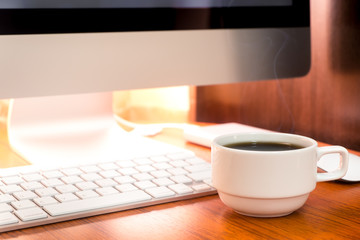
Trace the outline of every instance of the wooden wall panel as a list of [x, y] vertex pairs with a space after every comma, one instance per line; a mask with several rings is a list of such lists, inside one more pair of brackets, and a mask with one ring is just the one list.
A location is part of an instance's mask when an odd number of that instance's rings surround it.
[[351, 149], [360, 150], [360, 1], [354, 0], [341, 1], [337, 0], [312, 0], [311, 5], [311, 22], [312, 66], [308, 75], [300, 78], [252, 82], [213, 86], [197, 87], [196, 92], [196, 120], [199, 121], [220, 123], [233, 121], [278, 131], [295, 133], [305, 135], [327, 143], [343, 145]]

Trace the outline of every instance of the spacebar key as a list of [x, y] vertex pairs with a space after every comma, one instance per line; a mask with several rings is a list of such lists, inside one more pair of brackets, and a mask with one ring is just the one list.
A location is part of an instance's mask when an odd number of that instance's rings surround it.
[[99, 197], [91, 198], [75, 201], [65, 202], [57, 204], [50, 205], [44, 206], [44, 210], [52, 216], [56, 216], [77, 213], [105, 208], [119, 206], [126, 204], [134, 203], [151, 199], [151, 196], [140, 190], [129, 192], [124, 193], [109, 195]]

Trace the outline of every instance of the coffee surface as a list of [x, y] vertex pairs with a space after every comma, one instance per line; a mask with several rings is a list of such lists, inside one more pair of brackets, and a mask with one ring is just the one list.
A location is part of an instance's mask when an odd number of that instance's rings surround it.
[[240, 142], [238, 143], [234, 143], [226, 145], [224, 146], [226, 147], [241, 150], [260, 151], [286, 151], [300, 149], [304, 147], [295, 144], [289, 143], [268, 142]]

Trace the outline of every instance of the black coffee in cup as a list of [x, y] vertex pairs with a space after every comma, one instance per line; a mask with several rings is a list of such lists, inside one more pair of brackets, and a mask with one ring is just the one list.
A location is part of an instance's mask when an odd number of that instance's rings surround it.
[[286, 143], [279, 142], [281, 143], [275, 142], [239, 142], [237, 143], [233, 143], [225, 145], [223, 146], [230, 148], [241, 150], [258, 151], [283, 151], [294, 150], [304, 148], [303, 146], [298, 145], [291, 143]]

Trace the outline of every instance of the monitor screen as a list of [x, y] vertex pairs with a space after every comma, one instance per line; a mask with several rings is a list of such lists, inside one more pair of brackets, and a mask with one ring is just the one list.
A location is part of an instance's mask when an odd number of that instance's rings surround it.
[[184, 85], [205, 85], [300, 76], [304, 75], [310, 70], [310, 60], [309, 1], [297, 0], [200, 0], [193, 1], [167, 0], [91, 0], [87, 1], [75, 0], [5, 0], [0, 2], [0, 98], [10, 98], [98, 92], [129, 89]]
[[10, 0], [0, 2], [1, 17], [2, 23], [0, 27], [0, 33], [9, 34], [60, 33], [83, 32], [136, 31], [175, 30], [237, 28], [282, 27], [303, 27], [309, 25], [308, 18], [305, 12], [308, 4], [290, 0], [221, 0], [206, 0], [188, 1], [170, 0], [136, 1], [132, 0], [110, 1], [103, 0], [83, 1], [76, 0], [68, 1], [58, 0], [46, 1], [34, 0], [22, 1]]

